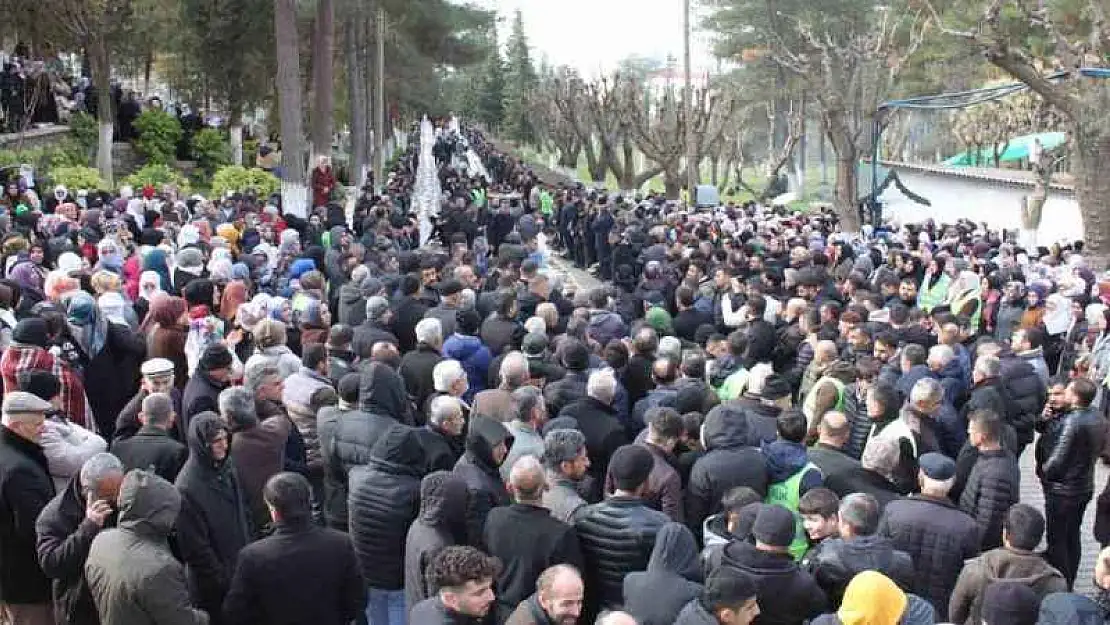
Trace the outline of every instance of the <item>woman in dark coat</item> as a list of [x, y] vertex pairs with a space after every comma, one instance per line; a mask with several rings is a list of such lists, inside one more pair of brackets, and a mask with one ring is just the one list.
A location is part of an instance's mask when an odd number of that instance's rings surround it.
[[178, 543], [182, 557], [187, 565], [190, 591], [197, 606], [209, 613], [214, 624], [218, 624], [224, 598], [229, 586], [238, 553], [249, 542], [252, 535], [248, 505], [229, 454], [230, 433], [227, 425], [216, 413], [204, 412], [190, 420], [188, 436], [189, 457], [174, 483], [182, 496], [182, 507], [177, 526]]
[[163, 293], [155, 296], [150, 303], [150, 309], [140, 328], [140, 332], [146, 337], [147, 347], [147, 358], [164, 358], [174, 363], [174, 383], [176, 388], [183, 389], [188, 379], [188, 369], [185, 348], [187, 336], [187, 305], [184, 299]]

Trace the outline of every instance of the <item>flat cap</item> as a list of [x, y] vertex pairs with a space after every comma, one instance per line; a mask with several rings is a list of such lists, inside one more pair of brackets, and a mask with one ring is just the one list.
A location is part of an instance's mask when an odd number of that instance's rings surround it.
[[956, 469], [956, 465], [953, 460], [942, 454], [934, 452], [923, 454], [919, 460], [919, 466], [921, 470], [928, 478], [938, 481], [944, 481], [950, 479], [955, 475]]
[[173, 374], [175, 369], [172, 361], [164, 358], [152, 358], [142, 363], [140, 370], [142, 375], [146, 377], [154, 377]]
[[49, 402], [27, 392], [18, 391], [14, 391], [9, 393], [5, 394], [2, 405], [2, 413], [7, 414], [36, 413], [44, 413], [49, 410], [53, 409], [53, 405]]

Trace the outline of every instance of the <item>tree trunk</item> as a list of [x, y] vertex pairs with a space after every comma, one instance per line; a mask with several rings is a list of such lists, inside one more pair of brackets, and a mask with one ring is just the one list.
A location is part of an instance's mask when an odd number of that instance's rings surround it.
[[846, 159], [841, 153], [837, 156], [836, 184], [834, 198], [834, 204], [842, 229], [846, 232], [852, 233], [859, 232], [861, 224], [858, 207], [859, 192], [858, 188], [857, 161], [853, 149]]
[[714, 187], [718, 187], [718, 177], [719, 157], [715, 155], [710, 157], [711, 177], [711, 183]]
[[1070, 135], [1075, 138], [1071, 169], [1074, 175], [1074, 186], [1082, 217], [1085, 244], [1083, 254], [1092, 270], [1100, 271], [1107, 268], [1110, 263], [1110, 176], [1106, 175], [1105, 164], [1110, 161], [1110, 133], [1100, 127], [1075, 129]]
[[90, 67], [93, 82], [96, 86], [99, 129], [98, 147], [96, 159], [97, 168], [102, 179], [108, 184], [109, 188], [114, 188], [113, 165], [112, 157], [115, 114], [111, 92], [110, 75], [110, 58], [108, 49], [102, 37], [92, 37], [90, 41], [89, 51]]
[[576, 148], [580, 146], [568, 147], [565, 146], [559, 149], [559, 153], [558, 166], [566, 168], [575, 169], [577, 166], [580, 150]]
[[588, 145], [584, 147], [587, 160], [587, 166], [592, 182], [599, 183], [603, 185], [606, 177], [607, 164], [604, 158], [599, 158], [593, 146]]
[[296, 0], [275, 0], [275, 31], [277, 66], [277, 90], [279, 94], [281, 125], [283, 178], [281, 187], [283, 211], [303, 218], [307, 216], [308, 194], [306, 183], [306, 173], [302, 119], [303, 112], [301, 97], [302, 92], [297, 25]]
[[367, 44], [362, 35], [366, 32], [360, 25], [361, 18], [358, 14], [357, 7], [352, 6], [344, 22], [344, 47], [348, 89], [348, 104], [350, 112], [351, 158], [351, 171], [352, 183], [361, 187], [365, 183], [369, 162], [368, 137], [365, 130], [369, 120], [367, 85], [364, 80], [365, 70], [362, 65], [363, 56], [359, 52], [359, 47]]
[[686, 181], [681, 172], [675, 171], [664, 171], [664, 187], [666, 198], [672, 200], [679, 200], [682, 187]]
[[312, 65], [313, 71], [314, 98], [311, 141], [313, 153], [318, 156], [331, 156], [334, 109], [334, 7], [333, 0], [317, 0], [317, 13], [313, 37]]

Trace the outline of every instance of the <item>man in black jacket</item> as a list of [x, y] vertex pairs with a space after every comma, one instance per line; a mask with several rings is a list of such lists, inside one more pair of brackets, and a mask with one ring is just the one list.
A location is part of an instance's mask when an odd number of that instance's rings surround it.
[[562, 379], [547, 385], [544, 391], [544, 397], [549, 413], [558, 415], [562, 409], [585, 395], [588, 387], [589, 351], [587, 347], [576, 339], [568, 339], [559, 344], [559, 352], [561, 363], [566, 368], [566, 374]]
[[1014, 456], [1019, 458], [1026, 445], [1032, 442], [1034, 437], [1034, 427], [1047, 399], [1047, 387], [1030, 363], [1015, 355], [1004, 346], [994, 342], [985, 342], [978, 345], [976, 353], [977, 359], [985, 355], [994, 355], [1000, 359], [1000, 377], [1008, 412], [1005, 416], [1006, 420], [1016, 431], [1018, 447]]
[[393, 333], [397, 338], [400, 350], [407, 354], [416, 348], [418, 339], [415, 334], [415, 327], [425, 316], [428, 309], [420, 299], [422, 290], [421, 279], [416, 275], [410, 274], [402, 277], [400, 284], [401, 296], [394, 304], [392, 310], [393, 319], [392, 323]]
[[368, 299], [365, 306], [365, 320], [353, 329], [351, 348], [355, 355], [364, 360], [369, 360], [371, 349], [377, 342], [387, 342], [397, 346], [399, 342], [395, 334], [389, 330], [389, 325], [392, 320], [393, 313], [386, 298], [381, 296], [375, 296]]
[[469, 544], [483, 546], [484, 529], [488, 513], [496, 507], [508, 505], [510, 500], [498, 469], [506, 457], [513, 438], [504, 424], [483, 416], [477, 416], [470, 421], [466, 442], [466, 450], [455, 466], [454, 473], [466, 482], [469, 495], [467, 507], [467, 535]]
[[480, 625], [496, 604], [493, 585], [501, 567], [497, 559], [486, 555], [476, 548], [465, 546], [444, 547], [434, 558], [429, 573], [429, 583], [438, 590], [436, 595], [421, 602], [413, 608], [409, 622], [422, 625]]
[[847, 471], [839, 472], [825, 478], [825, 486], [841, 497], [854, 493], [866, 493], [874, 497], [879, 503], [881, 509], [901, 496], [892, 480], [900, 455], [899, 443], [887, 438], [874, 438], [866, 447], [861, 461], [857, 467]]
[[270, 510], [276, 530], [272, 535], [244, 548], [240, 553], [223, 607], [224, 620], [229, 623], [287, 623], [291, 625], [347, 625], [361, 614], [366, 603], [366, 591], [350, 541], [344, 533], [319, 527], [312, 522], [311, 488], [307, 479], [296, 473], [284, 472], [270, 478], [264, 489], [264, 498]]
[[768, 480], [765, 461], [759, 449], [749, 446], [748, 423], [744, 410], [733, 401], [713, 408], [706, 417], [702, 427], [702, 438], [706, 447], [706, 453], [695, 462], [692, 468], [686, 494], [686, 509], [687, 523], [696, 536], [701, 534], [702, 524], [708, 516], [720, 511], [722, 498], [731, 489], [742, 486], [749, 487], [762, 496], [767, 494]]
[[621, 605], [623, 597], [623, 579], [628, 572], [644, 570], [648, 563], [658, 530], [670, 520], [666, 515], [647, 506], [641, 497], [654, 464], [651, 453], [641, 446], [627, 445], [618, 449], [610, 460], [609, 471], [616, 489], [612, 496], [605, 501], [581, 508], [575, 516], [575, 523], [586, 564], [585, 570], [587, 582], [587, 615], [593, 615], [603, 608], [615, 608]]
[[590, 375], [587, 384], [586, 393], [555, 414], [559, 417], [569, 417], [575, 419], [579, 429], [585, 437], [589, 462], [589, 474], [600, 484], [605, 477], [609, 461], [615, 451], [622, 445], [629, 442], [629, 437], [616, 415], [616, 410], [613, 406], [617, 385], [613, 371], [601, 370]]
[[144, 397], [138, 419], [142, 426], [132, 437], [114, 440], [110, 448], [111, 453], [118, 457], [127, 471], [134, 469], [151, 470], [167, 481], [173, 481], [188, 457], [188, 451], [185, 445], [173, 438], [171, 434], [177, 417], [173, 410], [173, 404], [168, 394], [154, 393]]
[[774, 327], [764, 319], [767, 305], [766, 299], [761, 295], [754, 295], [746, 301], [748, 327], [746, 332], [747, 340], [747, 348], [744, 355], [744, 365], [749, 369], [759, 363], [772, 363], [775, 348], [777, 344], [777, 337]]
[[[143, 363], [140, 370], [142, 377], [140, 390], [121, 411], [116, 421], [113, 439], [117, 441], [136, 435], [143, 426], [138, 414], [142, 411], [142, 402], [148, 396], [155, 393], [163, 393], [169, 395], [173, 403], [174, 413], [181, 415], [183, 397], [181, 389], [175, 386], [174, 362], [163, 358], [152, 358]], [[168, 434], [183, 445], [187, 438], [185, 429], [180, 419], [175, 420]], [[173, 478], [167, 478], [170, 482]]]
[[910, 590], [915, 572], [913, 562], [907, 553], [894, 549], [889, 539], [876, 534], [882, 510], [875, 498], [867, 494], [855, 493], [847, 496], [841, 501], [838, 513], [839, 522], [838, 527], [839, 537], [824, 541], [809, 565], [814, 578], [828, 596], [832, 607], [838, 607], [848, 584], [857, 574], [865, 570], [875, 570], [887, 576], [906, 592]]
[[968, 428], [969, 442], [978, 450], [978, 457], [959, 500], [959, 507], [979, 522], [982, 535], [981, 550], [986, 551], [1001, 546], [1003, 525], [1007, 512], [1020, 498], [1020, 471], [1017, 461], [1009, 451], [1003, 449], [1001, 442], [1004, 424], [1000, 415], [989, 410], [978, 410], [971, 413]]
[[353, 468], [349, 478], [349, 531], [362, 573], [369, 590], [368, 618], [371, 623], [403, 623], [405, 614], [404, 590], [404, 539], [410, 525], [418, 516], [420, 480], [425, 464], [421, 447], [413, 428], [397, 424], [378, 437], [371, 450], [369, 465]]
[[1095, 384], [1089, 380], [1082, 378], [1071, 381], [1065, 392], [1065, 399], [1070, 411], [1043, 424], [1043, 432], [1037, 444], [1037, 470], [1045, 497], [1045, 514], [1047, 522], [1046, 559], [1065, 575], [1069, 589], [1073, 586], [1082, 552], [1080, 530], [1085, 509], [1093, 494], [1095, 465], [1103, 446], [1105, 422], [1092, 406], [1097, 390]]
[[581, 570], [583, 565], [578, 539], [573, 527], [552, 517], [542, 503], [542, 496], [547, 486], [543, 467], [535, 456], [524, 456], [513, 465], [509, 480], [509, 489], [515, 500], [514, 504], [492, 510], [487, 518], [484, 535], [491, 555], [501, 560], [503, 568], [496, 582], [496, 592], [501, 619], [508, 617], [518, 604], [531, 594], [541, 573], [552, 565], [569, 564]]
[[22, 625], [52, 625], [54, 621], [51, 605], [51, 585], [37, 561], [35, 528], [33, 522], [55, 494], [48, 468], [48, 463], [40, 443], [46, 411], [53, 409], [50, 403], [28, 393], [16, 391], [5, 394], [1, 410], [4, 424], [0, 428], [0, 614], [7, 622]]
[[435, 393], [434, 367], [444, 359], [441, 352], [444, 337], [439, 319], [425, 319], [417, 323], [414, 331], [417, 338], [417, 344], [414, 351], [407, 351], [401, 360], [399, 372], [404, 382], [405, 389], [419, 411], [424, 410], [428, 398]]
[[844, 450], [851, 432], [851, 427], [845, 414], [837, 411], [831, 411], [825, 413], [818, 427], [818, 441], [815, 446], [809, 449], [808, 454], [809, 460], [821, 470], [827, 484], [835, 476], [841, 476], [855, 472], [860, 469], [860, 463], [847, 454]]
[[79, 477], [75, 479], [45, 507], [36, 522], [38, 560], [44, 574], [53, 581], [54, 616], [57, 623], [71, 625], [99, 625], [99, 616], [84, 574], [84, 567], [93, 540], [100, 531], [115, 526], [114, 507], [125, 470], [120, 461], [111, 454], [101, 453], [93, 456], [82, 466]]
[[182, 431], [188, 432], [190, 419], [203, 412], [218, 412], [218, 394], [230, 385], [231, 369], [233, 361], [230, 351], [221, 342], [209, 346], [205, 349], [197, 365], [196, 370], [187, 383], [183, 391], [182, 408]]

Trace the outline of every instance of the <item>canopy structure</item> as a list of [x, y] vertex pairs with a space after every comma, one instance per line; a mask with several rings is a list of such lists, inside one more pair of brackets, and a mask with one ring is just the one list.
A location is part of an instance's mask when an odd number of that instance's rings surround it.
[[[1035, 143], [1039, 142], [1042, 149], [1051, 150], [1063, 145], [1067, 139], [1066, 134], [1062, 132], [1043, 132], [1011, 138], [1005, 145], [999, 160], [1001, 162], [1013, 162], [1028, 159]], [[943, 161], [944, 165], [960, 167], [975, 166], [981, 166], [994, 163], [995, 153], [995, 147], [988, 147], [975, 151], [962, 152]]]

